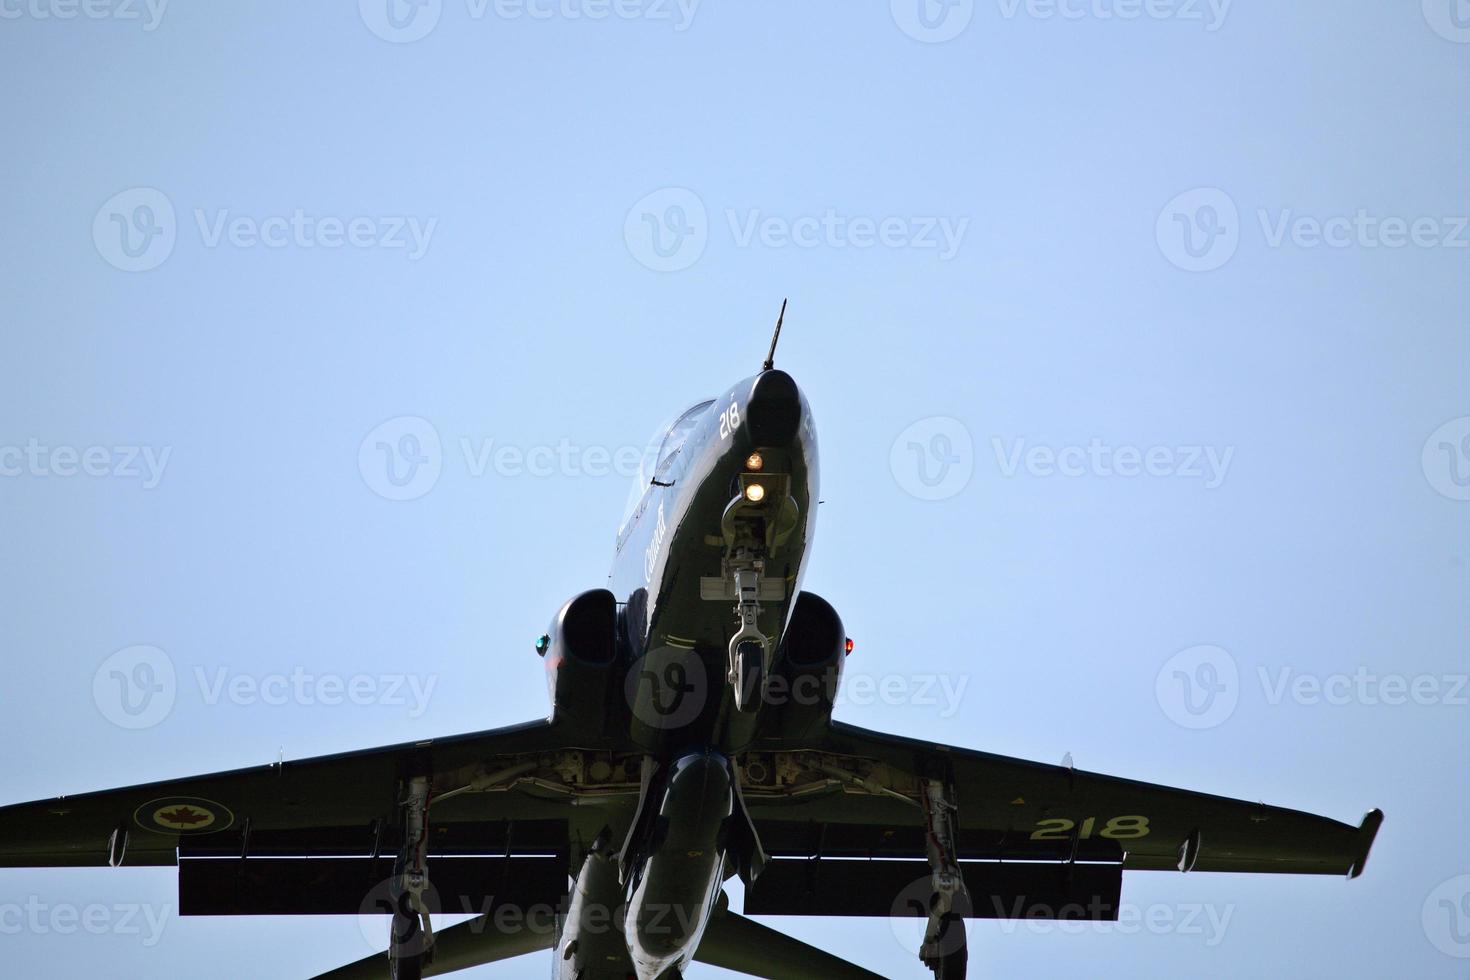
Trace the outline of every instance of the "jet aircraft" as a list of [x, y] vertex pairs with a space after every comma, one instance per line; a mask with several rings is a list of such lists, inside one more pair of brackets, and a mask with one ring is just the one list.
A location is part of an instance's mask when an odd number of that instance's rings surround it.
[[[1307, 813], [874, 732], [832, 720], [832, 709], [851, 646], [836, 608], [804, 585], [818, 508], [818, 442], [812, 407], [792, 376], [774, 367], [775, 338], [761, 371], [688, 408], [655, 434], [621, 526], [608, 583], [567, 600], [538, 641], [551, 703], [549, 718], [512, 727], [0, 808], [0, 866], [177, 866], [181, 915], [349, 914], [386, 917], [385, 951], [323, 975], [333, 978], [432, 976], [549, 949], [553, 980], [681, 980], [692, 960], [772, 980], [881, 980], [877, 974], [758, 923], [749, 915], [914, 916], [926, 921], [919, 957], [939, 980], [963, 980], [967, 970], [966, 918], [1067, 918], [1106, 922], [1118, 916], [1123, 872], [1162, 871], [1360, 875], [1383, 816], [1373, 809], [1357, 827]], [[744, 916], [731, 909], [723, 885], [737, 875], [744, 884]], [[435, 933], [431, 917], [462, 912], [476, 917]]]

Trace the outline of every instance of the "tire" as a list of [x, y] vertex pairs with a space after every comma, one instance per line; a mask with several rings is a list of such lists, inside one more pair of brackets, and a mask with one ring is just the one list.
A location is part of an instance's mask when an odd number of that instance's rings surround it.
[[764, 699], [764, 690], [765, 684], [763, 658], [764, 651], [759, 643], [746, 642], [741, 644], [737, 651], [737, 663], [738, 689], [736, 693], [737, 709], [743, 714], [751, 714], [757, 710]]
[[423, 958], [421, 954], [416, 954], [405, 958], [391, 961], [390, 976], [392, 980], [422, 980], [423, 974]]
[[952, 913], [942, 916], [940, 930], [940, 947], [949, 950], [941, 959], [935, 973], [935, 980], [966, 980], [968, 954], [964, 918]]
[[390, 957], [390, 980], [422, 980], [423, 971], [427, 958], [423, 950], [425, 938], [416, 915], [395, 915], [392, 924], [392, 952], [400, 955]]

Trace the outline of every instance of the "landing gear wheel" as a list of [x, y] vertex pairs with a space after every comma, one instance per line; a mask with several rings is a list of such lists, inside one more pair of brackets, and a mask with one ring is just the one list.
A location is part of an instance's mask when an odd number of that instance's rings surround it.
[[423, 934], [416, 916], [395, 916], [392, 924], [394, 941], [390, 955], [390, 980], [422, 980], [424, 966], [428, 959], [421, 950], [423, 945]]
[[403, 959], [396, 959], [391, 961], [390, 980], [422, 980], [423, 974], [423, 955], [414, 955]]
[[755, 712], [764, 698], [765, 679], [763, 658], [764, 652], [762, 645], [757, 642], [744, 642], [738, 646], [736, 656], [736, 669], [737, 687], [735, 693], [736, 707], [739, 712], [747, 714]]
[[935, 963], [931, 964], [936, 980], [966, 980], [968, 952], [964, 918], [956, 913], [948, 913], [941, 918], [939, 936], [937, 944], [940, 950], [946, 950]]

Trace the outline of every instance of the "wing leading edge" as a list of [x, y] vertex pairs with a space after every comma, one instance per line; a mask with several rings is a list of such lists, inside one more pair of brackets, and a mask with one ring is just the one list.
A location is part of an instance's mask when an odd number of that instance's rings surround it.
[[[391, 853], [392, 840], [382, 839], [398, 823], [398, 784], [410, 771], [441, 773], [472, 769], [492, 757], [565, 749], [569, 743], [552, 723], [541, 721], [495, 730], [269, 765], [0, 807], [0, 867], [96, 866], [101, 865], [155, 866], [176, 865], [178, 851], [218, 855], [229, 854], [313, 855]], [[507, 794], [498, 801], [497, 820], [551, 816], [537, 801]]]
[[938, 778], [952, 786], [958, 801], [958, 857], [968, 861], [1119, 862], [1124, 870], [1154, 870], [1361, 875], [1382, 819], [1381, 811], [1371, 810], [1357, 826], [1300, 811], [1033, 762], [875, 732], [834, 722], [813, 748], [790, 746], [785, 765], [823, 778], [827, 791], [812, 783], [805, 793], [764, 798], [752, 788], [746, 792], [769, 853], [782, 857], [924, 858], [924, 813], [918, 805], [917, 781]]

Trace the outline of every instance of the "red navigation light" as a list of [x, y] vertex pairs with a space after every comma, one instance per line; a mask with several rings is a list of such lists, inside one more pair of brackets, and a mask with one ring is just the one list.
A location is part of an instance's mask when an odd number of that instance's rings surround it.
[[847, 638], [845, 642], [845, 654], [849, 655], [853, 652], [854, 646], [854, 642], [851, 638]]

